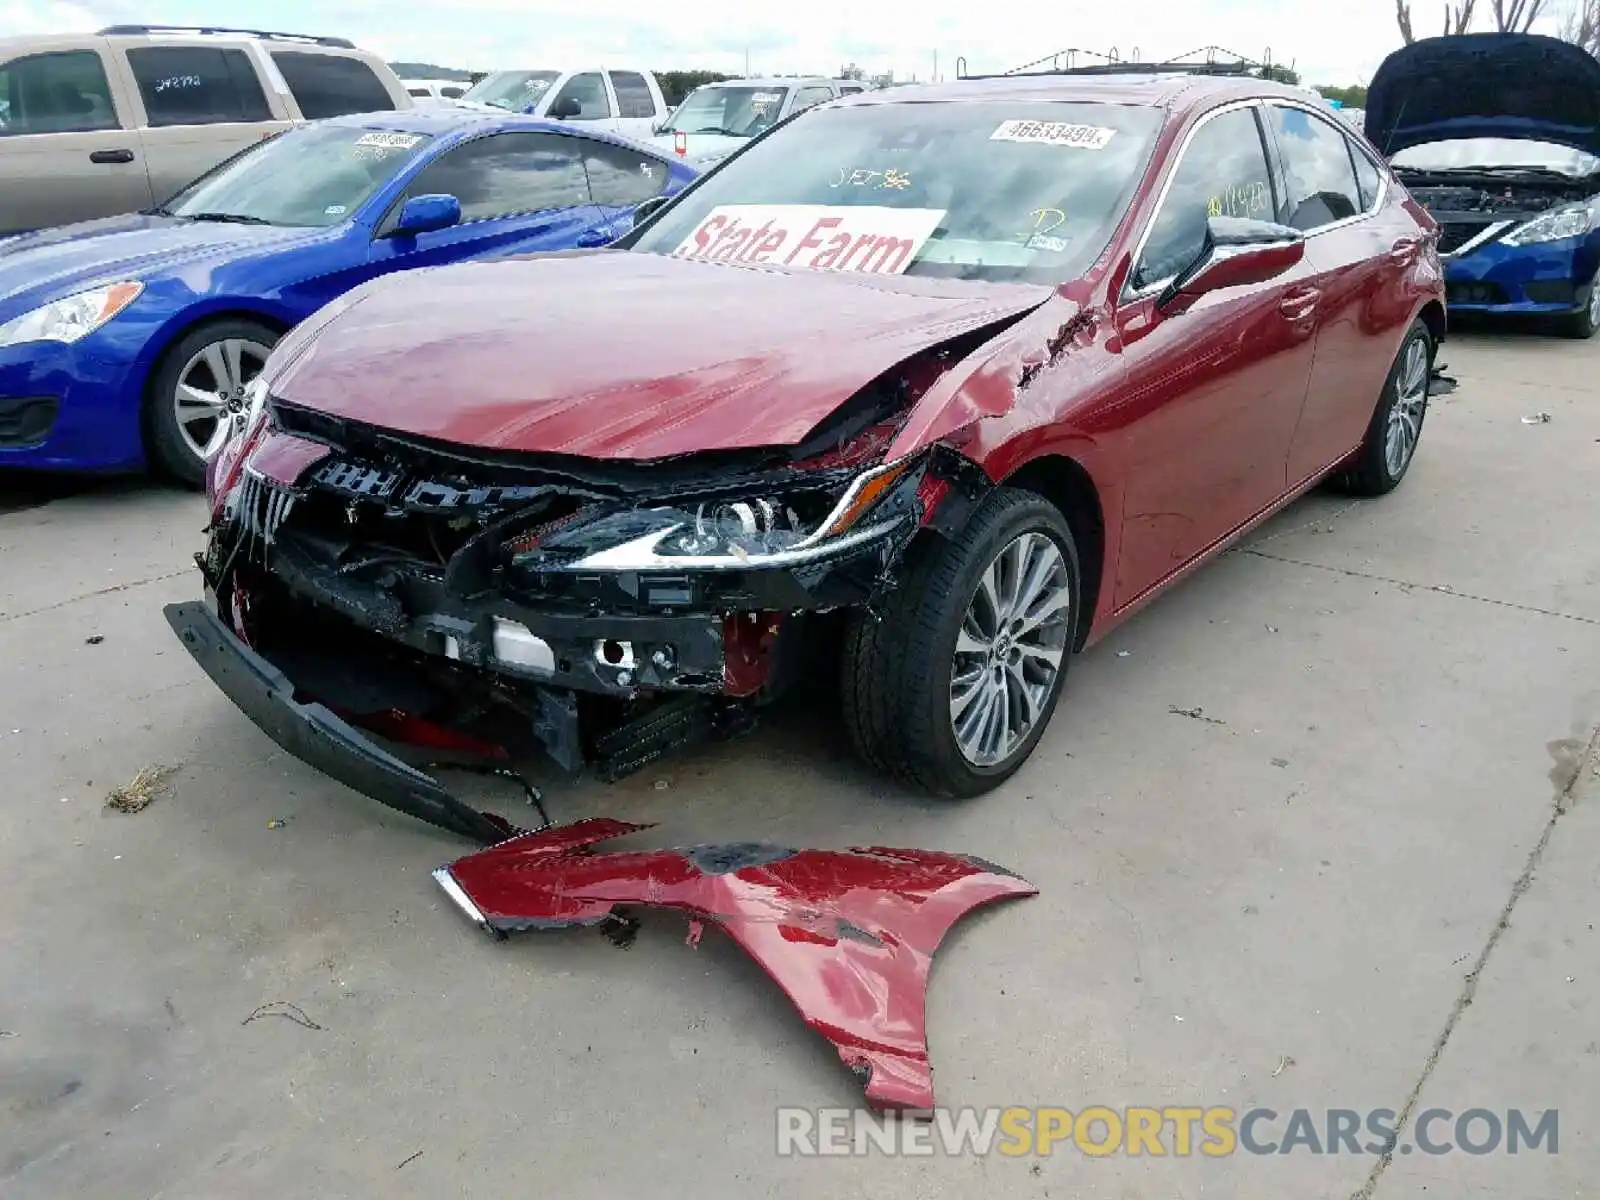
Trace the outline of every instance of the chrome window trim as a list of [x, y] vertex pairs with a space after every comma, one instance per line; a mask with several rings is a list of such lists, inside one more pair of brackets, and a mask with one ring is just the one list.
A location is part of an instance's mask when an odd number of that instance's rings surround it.
[[[1288, 97], [1261, 96], [1228, 102], [1206, 112], [1192, 126], [1179, 146], [1172, 166], [1164, 181], [1135, 247], [1128, 276], [1121, 297], [1124, 302], [1141, 299], [1159, 292], [1176, 278], [1175, 274], [1134, 289], [1130, 285], [1134, 269], [1142, 258], [1155, 222], [1167, 200], [1169, 191], [1194, 138], [1207, 123], [1224, 114], [1246, 108], [1264, 109], [1268, 104], [1298, 109], [1330, 126], [1356, 152], [1366, 153], [1346, 133], [1311, 105]], [[1306, 240], [1328, 232], [1348, 227], [1374, 216], [1388, 197], [1389, 171], [1375, 162], [1379, 169], [1380, 189], [1372, 207], [1354, 215], [1301, 233]], [[1263, 149], [1270, 175], [1274, 165], [1264, 140]], [[1256, 114], [1263, 124], [1265, 113], [1261, 111]], [[1258, 126], [1258, 133], [1266, 132]]]

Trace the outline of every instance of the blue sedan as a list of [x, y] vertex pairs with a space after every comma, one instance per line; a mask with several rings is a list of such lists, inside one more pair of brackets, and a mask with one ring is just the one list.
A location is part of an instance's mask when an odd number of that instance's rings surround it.
[[224, 442], [249, 384], [282, 334], [336, 297], [380, 274], [486, 257], [604, 245], [630, 228], [637, 205], [682, 190], [696, 170], [623, 139], [529, 117], [429, 108], [331, 119], [284, 133], [221, 164], [157, 210], [0, 239], [0, 467], [112, 472], [154, 466], [187, 483], [203, 480], [206, 459]]

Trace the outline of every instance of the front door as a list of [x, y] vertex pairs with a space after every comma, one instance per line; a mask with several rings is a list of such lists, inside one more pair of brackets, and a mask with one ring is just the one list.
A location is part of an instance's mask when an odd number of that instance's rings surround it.
[[[591, 129], [618, 132], [616, 112], [604, 73], [596, 71], [578, 73], [569, 77], [559, 90], [551, 95], [544, 106], [544, 112], [556, 119], [574, 122]], [[555, 116], [562, 111], [568, 111], [568, 115]]]
[[1311, 370], [1318, 296], [1303, 265], [1265, 284], [1224, 289], [1201, 298], [1185, 312], [1169, 315], [1157, 309], [1160, 290], [1200, 255], [1210, 215], [1272, 220], [1276, 193], [1254, 105], [1242, 105], [1208, 114], [1189, 139], [1143, 244], [1117, 318], [1126, 369], [1120, 424], [1126, 428], [1126, 487], [1115, 593], [1118, 608], [1133, 601], [1278, 499], [1286, 488], [1286, 462]]
[[[601, 213], [592, 202], [580, 151], [591, 143], [586, 139], [550, 133], [502, 133], [479, 138], [451, 149], [423, 167], [406, 187], [380, 226], [369, 257], [375, 274], [506, 254], [573, 248], [583, 234], [601, 224]], [[462, 219], [459, 225], [414, 236], [396, 236], [391, 232], [407, 197], [434, 194], [454, 195], [461, 204]]]
[[151, 207], [152, 197], [142, 144], [126, 106], [117, 102], [105, 56], [94, 49], [31, 54], [0, 63], [0, 235], [143, 210]]

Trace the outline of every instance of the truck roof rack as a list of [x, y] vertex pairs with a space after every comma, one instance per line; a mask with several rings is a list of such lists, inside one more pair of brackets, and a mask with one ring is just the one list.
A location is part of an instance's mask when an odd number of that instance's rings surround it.
[[242, 36], [269, 40], [299, 42], [344, 49], [356, 49], [355, 44], [348, 39], [249, 29], [207, 26], [134, 25], [113, 25], [99, 30], [97, 36], [137, 36], [157, 34], [184, 34], [210, 36]]
[[[1271, 77], [1273, 70], [1293, 69], [1272, 62], [1270, 47], [1259, 63], [1217, 46], [1207, 46], [1164, 61], [1140, 61], [1138, 47], [1134, 48], [1131, 59], [1122, 59], [1114, 47], [1107, 53], [1076, 48], [1068, 48], [998, 74], [974, 75], [965, 73], [965, 58], [957, 59], [957, 79], [988, 79], [1024, 76], [1186, 74], [1231, 77]], [[1081, 66], [1076, 64], [1080, 54], [1100, 61]]]

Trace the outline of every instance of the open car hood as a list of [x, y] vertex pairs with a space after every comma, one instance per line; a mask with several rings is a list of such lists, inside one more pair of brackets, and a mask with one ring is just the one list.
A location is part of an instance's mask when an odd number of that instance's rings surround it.
[[1480, 33], [1425, 39], [1399, 49], [1383, 60], [1369, 87], [1364, 127], [1367, 138], [1386, 156], [1425, 143], [1465, 138], [1500, 138], [1546, 141], [1600, 156], [1600, 63], [1579, 47], [1557, 39], [1531, 34]]
[[935, 1103], [925, 1030], [925, 996], [932, 957], [945, 933], [970, 910], [1001, 899], [1035, 895], [1036, 887], [982, 859], [933, 851], [859, 847], [842, 850], [793, 849], [759, 842], [594, 854], [591, 846], [651, 827], [605, 818], [593, 818], [512, 839], [438, 869], [434, 877], [460, 908], [481, 927], [500, 936], [519, 930], [560, 928], [611, 921], [618, 906], [645, 905], [680, 909], [695, 919], [689, 941], [697, 941], [700, 920], [718, 924], [783, 988], [810, 1026], [834, 1044], [842, 1061], [863, 1081], [867, 1102], [878, 1109], [928, 1111]]
[[910, 357], [966, 333], [1020, 316], [1052, 299], [1051, 287], [918, 277], [833, 274], [690, 262], [647, 253], [600, 251], [552, 254], [399, 273], [369, 286], [304, 335], [291, 334], [269, 370], [269, 387], [279, 400], [397, 432], [490, 451], [558, 453], [602, 459], [650, 459], [706, 451], [797, 445], [864, 386]]

